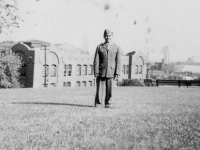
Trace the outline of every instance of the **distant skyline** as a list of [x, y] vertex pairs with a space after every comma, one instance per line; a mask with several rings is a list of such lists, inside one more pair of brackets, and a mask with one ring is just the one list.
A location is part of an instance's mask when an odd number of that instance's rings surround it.
[[55, 44], [68, 43], [76, 47], [82, 49], [84, 46], [90, 53], [94, 53], [97, 45], [104, 41], [103, 36], [103, 31], [108, 28], [114, 32], [114, 43], [120, 45], [124, 54], [132, 51], [153, 52], [162, 52], [163, 48], [167, 46], [170, 51], [170, 56], [169, 61], [185, 61], [190, 57], [200, 57], [200, 9], [199, 10], [200, 0], [137, 0], [58, 0], [17, 0], [21, 18], [25, 21], [20, 23], [20, 28], [12, 28], [8, 31], [5, 30], [0, 36], [0, 41], [12, 40], [15, 42], [33, 39], [45, 41]]

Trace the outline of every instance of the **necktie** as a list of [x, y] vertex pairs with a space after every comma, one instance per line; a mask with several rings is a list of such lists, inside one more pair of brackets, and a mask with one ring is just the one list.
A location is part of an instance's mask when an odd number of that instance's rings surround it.
[[107, 42], [106, 47], [108, 50], [109, 48], [109, 44]]

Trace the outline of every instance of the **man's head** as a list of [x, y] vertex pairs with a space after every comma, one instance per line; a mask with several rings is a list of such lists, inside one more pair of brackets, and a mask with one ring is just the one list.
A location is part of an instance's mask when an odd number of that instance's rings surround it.
[[113, 32], [107, 29], [104, 31], [104, 35], [105, 43], [110, 43], [112, 39], [113, 35]]

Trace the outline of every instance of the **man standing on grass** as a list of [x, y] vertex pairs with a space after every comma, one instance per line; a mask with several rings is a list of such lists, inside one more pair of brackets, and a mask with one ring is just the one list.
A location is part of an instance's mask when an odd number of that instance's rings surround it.
[[106, 29], [104, 32], [104, 36], [105, 42], [97, 46], [97, 47], [94, 59], [94, 75], [96, 78], [96, 86], [95, 107], [102, 105], [103, 94], [104, 90], [104, 88], [106, 92], [104, 100], [105, 100], [105, 108], [112, 108], [112, 85], [113, 79], [118, 78], [120, 74], [121, 70], [121, 52], [119, 47], [115, 44], [111, 42], [113, 37], [113, 32], [109, 30]]

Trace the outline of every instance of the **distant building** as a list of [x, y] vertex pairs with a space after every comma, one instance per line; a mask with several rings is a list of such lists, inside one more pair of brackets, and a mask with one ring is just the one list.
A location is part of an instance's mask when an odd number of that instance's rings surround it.
[[200, 63], [194, 62], [179, 62], [175, 64], [176, 71], [179, 72], [189, 72], [196, 73], [200, 73]]
[[153, 63], [158, 62], [162, 62], [162, 61], [164, 58], [164, 53], [159, 53], [154, 52], [150, 53], [147, 53], [148, 62]]
[[0, 52], [2, 52], [9, 51], [13, 45], [17, 44], [13, 42], [8, 42], [10, 41], [6, 42], [0, 43]]
[[[23, 64], [20, 70], [20, 82], [24, 84], [26, 88], [27, 87], [45, 87], [45, 83], [47, 87], [66, 87], [85, 86], [83, 87], [90, 86], [95, 86], [96, 82], [93, 73], [93, 65], [94, 55], [90, 55], [89, 53], [82, 50], [78, 49], [67, 43], [63, 44], [59, 44], [51, 45], [50, 43], [37, 40], [31, 40], [29, 41], [22, 41], [16, 44], [12, 47], [12, 51], [16, 53], [22, 58]], [[122, 62], [121, 64], [122, 72], [119, 80], [126, 79], [146, 79], [146, 59], [143, 53], [139, 52], [135, 53], [132, 52], [127, 55], [122, 57]], [[45, 53], [45, 46], [46, 48], [46, 56]]]
[[179, 81], [180, 80], [188, 80], [188, 78], [191, 80], [199, 80], [200, 78], [200, 74], [193, 73], [189, 72], [174, 72], [172, 75], [177, 77]]
[[164, 46], [162, 50], [162, 52], [148, 52], [147, 55], [147, 59], [149, 63], [151, 63], [160, 62], [161, 64], [161, 62], [165, 64], [169, 64], [170, 49], [169, 51], [168, 46]]
[[170, 50], [168, 49], [169, 47], [168, 46], [164, 46], [162, 50], [162, 51], [164, 54], [164, 64], [169, 64]]
[[147, 63], [148, 70], [147, 71], [147, 75], [148, 77], [146, 78], [150, 78], [159, 79], [166, 74], [164, 70], [164, 65], [165, 67], [164, 63], [164, 59], [163, 58], [161, 62], [155, 62]]

